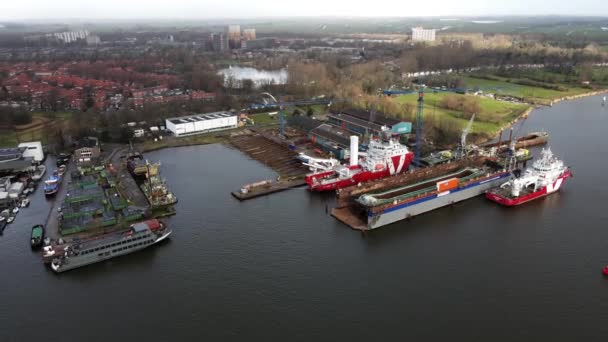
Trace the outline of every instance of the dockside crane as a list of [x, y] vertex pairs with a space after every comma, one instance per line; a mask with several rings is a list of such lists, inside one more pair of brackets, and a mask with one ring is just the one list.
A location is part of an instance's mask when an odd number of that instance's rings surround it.
[[423, 121], [424, 99], [424, 88], [420, 88], [418, 95], [419, 95], [418, 100], [417, 106], [416, 123], [416, 137], [415, 156], [416, 164], [419, 164], [421, 159], [421, 150], [423, 130], [423, 124], [422, 119]]
[[284, 105], [280, 103], [279, 102], [273, 95], [267, 92], [265, 92], [260, 94], [269, 97], [274, 103], [274, 105], [278, 105], [279, 109], [278, 111], [279, 116], [280, 130], [280, 137], [285, 138], [284, 132], [285, 122]]
[[461, 135], [461, 142], [460, 147], [461, 151], [461, 155], [462, 159], [467, 157], [469, 153], [469, 149], [466, 142], [466, 138], [470, 131], [472, 127], [476, 114], [473, 114], [470, 119], [468, 123], [465, 127]]
[[280, 130], [280, 136], [283, 138], [285, 138], [285, 119], [284, 108], [285, 107], [281, 106], [279, 108], [279, 112]]

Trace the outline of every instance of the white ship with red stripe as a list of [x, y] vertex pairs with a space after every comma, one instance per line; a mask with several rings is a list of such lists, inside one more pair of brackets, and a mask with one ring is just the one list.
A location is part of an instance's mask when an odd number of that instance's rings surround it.
[[406, 146], [394, 141], [390, 136], [384, 136], [379, 139], [371, 139], [367, 153], [364, 159], [358, 160], [358, 137], [351, 137], [350, 161], [350, 165], [341, 165], [322, 172], [308, 174], [305, 179], [311, 190], [318, 191], [326, 191], [339, 189], [372, 180], [383, 178], [407, 171], [410, 164], [413, 158], [413, 153], [408, 150]]
[[491, 200], [506, 206], [516, 206], [548, 195], [558, 191], [561, 187], [567, 178], [572, 176], [570, 169], [563, 162], [554, 157], [550, 149], [543, 149], [541, 152], [541, 158], [533, 163], [533, 166], [525, 171], [523, 175], [513, 178], [499, 187], [486, 192], [486, 197]]

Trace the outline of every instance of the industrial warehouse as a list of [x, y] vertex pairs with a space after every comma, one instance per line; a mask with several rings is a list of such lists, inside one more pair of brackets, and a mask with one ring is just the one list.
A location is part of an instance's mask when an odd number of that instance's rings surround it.
[[[339, 159], [343, 159], [348, 155], [349, 135], [356, 135], [363, 138], [372, 136], [379, 137], [383, 131], [388, 130], [392, 135], [399, 136], [399, 140], [407, 140], [400, 137], [407, 137], [411, 132], [412, 127], [411, 122], [405, 122], [376, 113], [353, 109], [343, 110], [344, 111], [334, 112], [327, 115], [327, 123], [322, 124], [309, 131], [308, 136], [311, 141], [319, 146], [324, 150]], [[365, 150], [366, 146], [363, 145], [359, 147]]]
[[379, 136], [383, 131], [383, 127], [388, 128], [392, 134], [410, 134], [412, 127], [411, 122], [404, 122], [377, 113], [354, 109], [349, 109], [341, 111], [335, 112], [328, 115], [328, 120], [330, 124], [348, 131], [359, 136], [370, 135]]
[[236, 128], [238, 125], [238, 118], [235, 113], [227, 112], [214, 112], [212, 113], [200, 114], [166, 119], [166, 128], [170, 131], [177, 137], [197, 134], [227, 129]]

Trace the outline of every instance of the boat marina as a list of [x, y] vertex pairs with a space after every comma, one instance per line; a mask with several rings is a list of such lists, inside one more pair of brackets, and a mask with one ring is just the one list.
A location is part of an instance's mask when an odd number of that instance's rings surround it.
[[[141, 222], [175, 214], [173, 206], [177, 200], [160, 174], [160, 164], [144, 162], [146, 172], [132, 174], [126, 156], [134, 154], [128, 150], [117, 148], [102, 154], [94, 138], [94, 146], [86, 146], [71, 153], [63, 153], [56, 158], [57, 169], [47, 171], [48, 166], [43, 163], [37, 164], [32, 157], [20, 157], [23, 149], [6, 150], [6, 155], [11, 157], [11, 164], [3, 164], [4, 167], [23, 167], [22, 171], [13, 171], [15, 176], [0, 178], [0, 203], [3, 207], [0, 213], [0, 231], [4, 231], [8, 225], [14, 221], [19, 212], [30, 206], [28, 195], [34, 194], [38, 183], [44, 184], [40, 188], [47, 200], [53, 204], [45, 222], [40, 222], [32, 227], [30, 243], [33, 249], [43, 246], [46, 252], [43, 261], [50, 264], [55, 258], [50, 257], [49, 251], [55, 251], [60, 258], [64, 253], [67, 246], [77, 241], [106, 239], [115, 234], [122, 234], [133, 229]], [[163, 227], [162, 231], [171, 231], [163, 223], [157, 220], [156, 228]], [[13, 163], [23, 158], [32, 165]], [[58, 259], [57, 271], [64, 269], [68, 266], [58, 266], [62, 260]], [[138, 250], [142, 245], [135, 245], [130, 251]], [[61, 265], [67, 265], [66, 258]]]

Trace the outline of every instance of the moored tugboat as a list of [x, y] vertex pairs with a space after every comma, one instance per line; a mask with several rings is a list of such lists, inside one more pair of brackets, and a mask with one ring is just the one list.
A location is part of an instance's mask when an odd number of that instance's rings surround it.
[[558, 191], [562, 185], [572, 174], [569, 167], [564, 165], [563, 161], [555, 158], [550, 149], [543, 149], [541, 152], [541, 158], [535, 161], [532, 167], [527, 169], [523, 174], [514, 176], [507, 182], [496, 188], [486, 192], [486, 197], [491, 200], [505, 206], [516, 206], [548, 195]]

